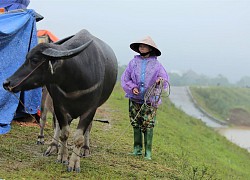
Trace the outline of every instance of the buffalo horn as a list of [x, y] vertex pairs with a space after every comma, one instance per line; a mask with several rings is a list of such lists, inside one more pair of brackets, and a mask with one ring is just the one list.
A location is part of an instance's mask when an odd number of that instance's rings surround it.
[[74, 35], [70, 35], [72, 36], [69, 36], [65, 38], [55, 42], [53, 43], [56, 44], [60, 45], [72, 38]]
[[57, 57], [59, 58], [68, 57], [76, 54], [79, 53], [85, 49], [91, 44], [93, 40], [91, 40], [81, 46], [74, 49], [63, 51], [57, 50], [53, 48], [49, 48], [44, 50], [42, 53], [43, 54], [50, 57], [54, 57], [57, 58]]

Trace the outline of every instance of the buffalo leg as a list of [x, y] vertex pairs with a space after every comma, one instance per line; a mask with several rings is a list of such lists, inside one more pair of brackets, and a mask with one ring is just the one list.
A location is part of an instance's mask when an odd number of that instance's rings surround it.
[[[56, 130], [55, 131], [56, 124], [55, 126], [56, 120], [56, 118], [53, 106], [53, 103], [51, 97], [48, 92], [47, 88], [45, 87], [43, 87], [42, 95], [41, 110], [40, 128], [40, 133], [38, 137], [37, 144], [44, 144], [44, 128], [46, 124], [47, 118], [48, 111], [49, 112], [51, 112], [53, 116], [53, 127], [55, 132]], [[55, 134], [54, 137], [55, 139]], [[57, 139], [58, 141], [58, 138]]]
[[80, 152], [82, 147], [84, 143], [84, 134], [87, 129], [92, 121], [95, 114], [95, 110], [94, 112], [90, 112], [85, 114], [81, 116], [80, 115], [80, 120], [76, 131], [74, 137], [74, 146], [72, 154], [69, 161], [68, 170], [69, 171], [75, 170], [76, 172], [80, 172], [80, 156], [81, 158]]
[[57, 153], [58, 152], [59, 142], [60, 129], [59, 124], [56, 118], [55, 114], [53, 114], [53, 120], [54, 128], [53, 126], [54, 130], [54, 135], [52, 141], [47, 149], [44, 154], [44, 156], [48, 156], [54, 153]]
[[41, 114], [40, 123], [40, 132], [38, 136], [37, 143], [38, 145], [41, 144], [43, 145], [44, 143], [44, 128], [46, 123], [46, 119], [47, 111], [45, 111]]
[[68, 164], [68, 152], [67, 141], [69, 136], [70, 130], [70, 129], [69, 125], [65, 125], [67, 126], [63, 126], [61, 130], [60, 141], [61, 139], [61, 147], [60, 145], [57, 158], [57, 162], [60, 162], [64, 164]]
[[46, 101], [48, 93], [47, 89], [44, 87], [43, 86], [42, 96], [41, 107], [41, 111], [40, 126], [40, 134], [38, 136], [37, 142], [38, 146], [40, 144], [44, 144], [44, 129], [46, 122], [47, 118], [48, 108], [46, 106]]
[[92, 122], [91, 122], [88, 127], [84, 134], [84, 146], [83, 144], [82, 149], [83, 153], [82, 151], [82, 157], [86, 157], [90, 156], [90, 133], [92, 126]]

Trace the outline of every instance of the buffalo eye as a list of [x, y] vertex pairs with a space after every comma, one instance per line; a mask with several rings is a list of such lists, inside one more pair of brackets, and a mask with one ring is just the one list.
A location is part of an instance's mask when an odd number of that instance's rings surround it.
[[38, 59], [34, 58], [33, 59], [29, 59], [29, 63], [33, 66], [33, 65], [37, 65], [40, 61]]

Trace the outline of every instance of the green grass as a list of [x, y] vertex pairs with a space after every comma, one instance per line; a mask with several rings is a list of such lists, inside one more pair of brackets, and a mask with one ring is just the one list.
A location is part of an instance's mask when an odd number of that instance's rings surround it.
[[213, 116], [225, 121], [229, 118], [229, 114], [230, 110], [236, 108], [240, 108], [245, 110], [250, 113], [250, 89], [248, 88], [240, 88], [214, 87], [190, 87], [193, 96], [201, 107], [206, 110], [209, 114], [213, 115]]
[[[23, 127], [14, 124], [10, 133], [0, 136], [0, 178], [7, 179], [112, 179], [181, 179], [185, 180], [190, 179], [224, 179], [228, 180], [235, 179], [240, 179], [247, 180], [250, 176], [250, 154], [244, 149], [242, 149], [228, 141], [212, 129], [205, 126], [202, 122], [187, 115], [173, 106], [165, 96], [163, 103], [157, 112], [157, 122], [154, 133], [152, 161], [147, 161], [140, 157], [135, 157], [127, 154], [132, 151], [133, 141], [132, 128], [129, 123], [128, 112], [128, 100], [124, 98], [124, 93], [118, 84], [115, 88], [109, 100], [101, 107], [95, 118], [109, 119], [110, 124], [106, 124], [94, 121], [94, 123], [91, 134], [91, 148], [92, 156], [88, 158], [81, 158], [81, 173], [70, 172], [66, 172], [66, 167], [55, 162], [57, 156], [45, 157], [41, 156], [47, 146], [39, 146], [35, 144], [39, 127]], [[48, 133], [52, 135], [52, 129], [48, 125], [46, 136], [48, 138]], [[77, 121], [75, 119], [72, 129], [71, 138]]]

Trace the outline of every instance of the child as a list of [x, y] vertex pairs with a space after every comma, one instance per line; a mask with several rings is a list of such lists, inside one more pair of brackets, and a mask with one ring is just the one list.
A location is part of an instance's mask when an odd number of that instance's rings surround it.
[[147, 91], [150, 87], [156, 83], [157, 85], [162, 84], [164, 89], [166, 89], [169, 80], [167, 72], [157, 59], [157, 55], [158, 56], [162, 55], [160, 51], [157, 47], [152, 39], [149, 36], [135, 43], [130, 44], [130, 48], [136, 52], [140, 54], [135, 56], [129, 63], [127, 67], [122, 75], [121, 80], [121, 84], [126, 94], [126, 97], [129, 98], [129, 113], [130, 121], [134, 131], [134, 148], [133, 155], [142, 155], [142, 132], [144, 135], [145, 159], [151, 160], [152, 141], [153, 135], [153, 129], [155, 124], [156, 116], [156, 110], [161, 101], [157, 101], [156, 104], [153, 102], [153, 98], [149, 98], [145, 103], [144, 96]]

